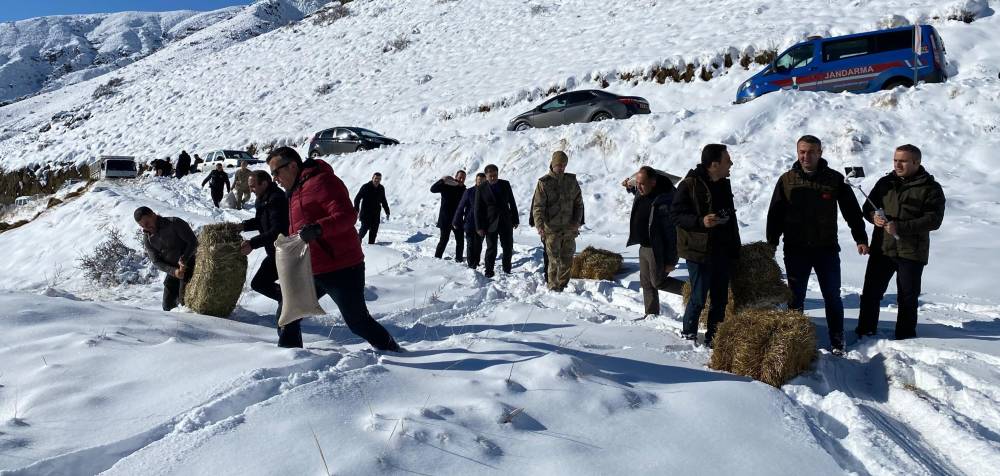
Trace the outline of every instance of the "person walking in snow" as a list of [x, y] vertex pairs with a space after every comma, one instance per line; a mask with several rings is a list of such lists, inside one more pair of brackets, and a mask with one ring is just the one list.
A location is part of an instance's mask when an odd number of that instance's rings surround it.
[[191, 169], [191, 158], [186, 151], [182, 150], [175, 168], [175, 178], [181, 179], [185, 176], [190, 173]]
[[917, 146], [906, 144], [896, 148], [893, 159], [893, 170], [875, 184], [863, 209], [864, 218], [875, 225], [861, 298], [858, 325], [855, 331], [858, 336], [875, 335], [879, 318], [880, 304], [892, 276], [896, 275], [898, 311], [895, 328], [895, 339], [904, 339], [916, 337], [919, 298], [923, 270], [929, 259], [930, 232], [939, 229], [943, 220], [946, 202], [942, 187], [921, 165], [922, 153]]
[[208, 183], [210, 190], [212, 199], [216, 208], [220, 208], [220, 203], [224, 195], [223, 189], [224, 187], [226, 192], [231, 191], [231, 187], [229, 177], [223, 170], [223, 165], [220, 163], [216, 165], [216, 169], [210, 172], [203, 181], [201, 186], [203, 187]]
[[[276, 323], [281, 311], [282, 296], [276, 267], [274, 242], [280, 234], [287, 233], [289, 228], [288, 203], [286, 196], [273, 181], [268, 172], [258, 170], [252, 172], [248, 180], [248, 185], [256, 196], [254, 218], [242, 221], [242, 231], [259, 231], [258, 235], [241, 243], [240, 250], [243, 255], [248, 255], [255, 249], [264, 248], [266, 255], [251, 281], [251, 289], [277, 302]], [[302, 340], [300, 322], [296, 321], [278, 329], [279, 339], [277, 344], [281, 347], [302, 347]]]
[[240, 165], [238, 169], [234, 174], [233, 187], [238, 208], [243, 210], [245, 202], [249, 199], [251, 191], [248, 181], [251, 176], [251, 172], [248, 168], [248, 161], [240, 161]]
[[561, 293], [569, 283], [576, 246], [575, 239], [578, 235], [584, 211], [581, 188], [574, 174], [565, 173], [569, 160], [564, 151], [555, 151], [552, 155], [549, 173], [538, 180], [533, 197], [531, 213], [534, 225], [539, 235], [544, 241], [544, 248], [548, 258], [547, 281], [548, 289]]
[[180, 218], [159, 216], [148, 207], [142, 206], [135, 209], [133, 216], [142, 231], [142, 245], [149, 259], [157, 268], [166, 273], [163, 283], [162, 306], [163, 311], [170, 311], [183, 301], [185, 287], [193, 272], [198, 241], [189, 224]]
[[453, 233], [456, 243], [454, 261], [463, 261], [463, 235], [461, 230], [453, 228], [452, 223], [459, 204], [466, 190], [464, 183], [466, 179], [466, 174], [465, 170], [459, 170], [454, 177], [446, 176], [434, 183], [430, 189], [431, 193], [441, 194], [441, 202], [436, 226], [440, 229], [441, 235], [435, 253], [435, 258], [442, 258], [450, 237]]
[[777, 249], [779, 238], [783, 236], [785, 269], [792, 296], [789, 309], [802, 311], [810, 273], [815, 270], [824, 301], [829, 335], [833, 354], [841, 355], [844, 351], [844, 309], [840, 291], [841, 283], [840, 248], [838, 241], [838, 209], [850, 228], [858, 253], [864, 255], [869, 252], [867, 235], [861, 209], [853, 192], [842, 174], [830, 168], [822, 155], [821, 140], [814, 136], [805, 135], [796, 142], [797, 159], [792, 168], [781, 176], [775, 186], [767, 216], [766, 235], [769, 244]]
[[400, 347], [384, 327], [371, 317], [365, 302], [365, 263], [360, 241], [354, 227], [358, 215], [351, 203], [347, 188], [326, 162], [313, 159], [303, 160], [293, 148], [281, 147], [271, 152], [267, 158], [267, 163], [274, 180], [285, 189], [289, 204], [289, 235], [297, 233], [309, 246], [312, 269], [318, 295], [328, 294], [337, 306], [348, 328], [378, 350], [401, 351]]
[[465, 255], [468, 267], [475, 270], [479, 265], [482, 252], [483, 237], [478, 234], [476, 230], [475, 211], [475, 200], [477, 187], [486, 182], [486, 174], [481, 172], [476, 175], [475, 182], [475, 186], [466, 189], [457, 207], [451, 224], [457, 233], [464, 233], [465, 237], [466, 249]]
[[741, 244], [731, 184], [728, 179], [733, 162], [725, 144], [710, 144], [703, 147], [700, 163], [678, 184], [669, 212], [676, 226], [678, 256], [685, 258], [689, 272], [689, 282], [692, 290], [683, 317], [682, 337], [692, 341], [696, 341], [699, 318], [709, 296], [711, 300], [704, 343], [710, 348], [718, 325], [724, 320], [732, 269], [738, 256]]
[[480, 237], [484, 237], [487, 245], [485, 257], [485, 273], [486, 278], [492, 278], [494, 274], [498, 240], [503, 249], [502, 268], [505, 273], [511, 274], [513, 249], [513, 229], [518, 228], [519, 218], [514, 197], [509, 181], [498, 179], [498, 166], [491, 164], [484, 168], [488, 181], [476, 188], [475, 211], [476, 230]]
[[370, 182], [363, 185], [354, 198], [354, 207], [359, 216], [361, 224], [359, 232], [359, 240], [364, 239], [367, 232], [369, 244], [375, 244], [380, 222], [381, 209], [385, 208], [386, 220], [390, 217], [390, 212], [386, 197], [385, 187], [381, 185], [382, 174], [376, 171]]
[[648, 166], [644, 166], [632, 177], [626, 178], [623, 185], [634, 197], [630, 215], [629, 235], [626, 246], [639, 245], [639, 253], [640, 281], [644, 304], [644, 319], [651, 315], [660, 315], [659, 290], [681, 295], [683, 282], [668, 275], [676, 268], [678, 260], [676, 226], [670, 214], [671, 208], [675, 193], [675, 188], [670, 177]]

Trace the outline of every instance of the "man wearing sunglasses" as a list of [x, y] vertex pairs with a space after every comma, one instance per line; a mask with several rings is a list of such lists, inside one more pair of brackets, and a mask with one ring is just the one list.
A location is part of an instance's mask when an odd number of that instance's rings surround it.
[[400, 351], [400, 347], [384, 327], [369, 314], [364, 297], [365, 271], [363, 253], [358, 235], [354, 227], [357, 217], [346, 187], [325, 161], [312, 159], [303, 161], [294, 148], [282, 147], [271, 152], [266, 160], [274, 180], [285, 189], [289, 204], [289, 234], [298, 233], [299, 237], [309, 244], [312, 268], [318, 295], [328, 294], [338, 307], [349, 329], [379, 350]]

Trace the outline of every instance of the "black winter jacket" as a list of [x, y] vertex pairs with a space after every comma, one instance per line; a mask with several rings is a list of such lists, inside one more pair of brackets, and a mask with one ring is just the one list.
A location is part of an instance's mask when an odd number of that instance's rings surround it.
[[224, 171], [216, 170], [212, 170], [202, 183], [202, 188], [207, 182], [213, 195], [220, 196], [223, 192], [223, 186], [228, 193], [231, 189], [229, 177]]
[[155, 233], [149, 234], [143, 231], [143, 247], [148, 257], [157, 268], [171, 276], [179, 268], [179, 263], [182, 259], [190, 269], [193, 264], [198, 244], [197, 238], [187, 222], [180, 218], [174, 217], [161, 217], [157, 218], [157, 229]]
[[255, 200], [255, 217], [242, 222], [245, 231], [260, 231], [258, 235], [248, 240], [254, 249], [264, 247], [268, 256], [273, 256], [275, 252], [274, 243], [279, 234], [287, 233], [289, 228], [289, 209], [286, 194], [272, 181], [263, 195]]
[[[629, 192], [635, 194], [631, 214], [630, 232], [626, 247], [636, 244], [642, 245], [640, 237], [633, 236], [632, 230], [639, 226], [648, 227], [649, 245], [653, 250], [656, 263], [656, 269], [662, 270], [667, 266], [676, 266], [678, 258], [676, 224], [671, 216], [670, 212], [674, 198], [675, 188], [669, 179], [665, 176], [657, 180], [657, 187], [652, 193], [651, 211], [648, 215], [643, 214], [637, 207], [641, 204], [649, 203], [643, 200], [635, 189], [629, 189]], [[641, 216], [648, 216], [648, 222], [641, 224], [633, 222]]]
[[[671, 208], [671, 216], [677, 226], [678, 254], [687, 260], [697, 263], [705, 262], [710, 256], [728, 256], [732, 258], [738, 257], [741, 244], [737, 219], [730, 181], [724, 178], [716, 182], [712, 182], [706, 169], [700, 164], [694, 169], [690, 170], [685, 179], [678, 184]], [[728, 215], [729, 219], [726, 223], [709, 228], [704, 227], [703, 217], [711, 213]]]
[[497, 180], [495, 193], [488, 182], [484, 183], [476, 188], [475, 210], [476, 229], [491, 233], [496, 232], [502, 227], [511, 229], [519, 224], [519, 218], [515, 200], [510, 184], [505, 180]]
[[430, 189], [431, 193], [437, 193], [441, 194], [441, 201], [438, 218], [436, 224], [437, 228], [451, 228], [456, 211], [466, 189], [465, 185], [460, 184], [450, 185], [446, 183], [443, 179], [439, 179]]

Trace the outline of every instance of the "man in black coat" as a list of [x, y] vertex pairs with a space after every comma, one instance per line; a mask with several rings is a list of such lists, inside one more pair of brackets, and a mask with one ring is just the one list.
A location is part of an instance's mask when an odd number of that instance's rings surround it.
[[724, 144], [710, 144], [703, 147], [700, 164], [690, 171], [678, 185], [671, 207], [671, 216], [677, 225], [678, 255], [686, 259], [692, 291], [684, 312], [682, 334], [685, 339], [695, 341], [697, 334], [699, 317], [705, 306], [707, 296], [712, 298], [704, 344], [710, 348], [718, 325], [724, 320], [732, 269], [738, 257], [741, 244], [731, 185], [728, 179], [733, 162]]
[[437, 222], [437, 226], [440, 230], [441, 234], [435, 253], [435, 258], [442, 258], [448, 243], [450, 235], [454, 234], [456, 243], [455, 261], [463, 261], [463, 235], [461, 231], [453, 228], [452, 223], [457, 209], [466, 189], [465, 183], [466, 173], [463, 169], [455, 174], [454, 178], [447, 176], [443, 177], [432, 185], [430, 192], [441, 194], [441, 203]]
[[826, 319], [832, 352], [840, 356], [844, 349], [844, 309], [841, 296], [841, 268], [838, 232], [838, 209], [849, 226], [859, 254], [869, 254], [868, 241], [861, 209], [853, 192], [842, 174], [828, 167], [826, 160], [822, 158], [822, 146], [819, 138], [807, 134], [796, 142], [796, 160], [791, 169], [780, 177], [775, 187], [767, 216], [766, 232], [768, 244], [776, 248], [780, 237], [784, 237], [784, 261], [786, 274], [792, 295], [788, 308], [802, 311], [810, 274], [814, 269], [824, 299]]
[[683, 282], [668, 275], [675, 269], [678, 261], [676, 231], [676, 226], [670, 215], [675, 189], [670, 177], [648, 166], [643, 166], [633, 177], [625, 180], [623, 184], [628, 192], [635, 195], [630, 216], [629, 236], [626, 246], [639, 245], [640, 280], [644, 303], [644, 314], [643, 319], [651, 315], [658, 315], [660, 311], [659, 290], [681, 295]]
[[185, 176], [190, 172], [191, 164], [191, 158], [186, 151], [182, 151], [178, 159], [177, 164], [175, 168], [175, 178], [181, 178]]
[[[242, 222], [243, 231], [259, 231], [258, 235], [242, 242], [240, 250], [242, 254], [249, 255], [254, 249], [265, 248], [266, 255], [251, 282], [251, 289], [278, 302], [278, 309], [276, 313], [276, 320], [280, 317], [282, 298], [276, 266], [274, 243], [279, 234], [287, 233], [289, 226], [289, 210], [286, 195], [272, 180], [268, 172], [258, 169], [249, 176], [248, 183], [256, 197], [255, 206], [255, 217]], [[302, 347], [302, 339], [299, 320], [278, 329], [280, 347]]]
[[220, 208], [220, 202], [224, 196], [223, 189], [224, 186], [227, 193], [231, 190], [230, 179], [223, 169], [223, 165], [220, 163], [216, 165], [216, 169], [210, 172], [202, 182], [202, 187], [209, 182], [212, 199], [216, 208]]
[[143, 206], [134, 210], [134, 219], [143, 231], [142, 244], [147, 255], [153, 264], [166, 274], [163, 284], [162, 309], [168, 311], [176, 307], [179, 301], [182, 303], [186, 284], [192, 275], [198, 241], [189, 224], [180, 218], [158, 216], [150, 208]]
[[453, 228], [460, 233], [464, 232], [466, 245], [466, 257], [468, 267], [474, 269], [479, 266], [482, 250], [482, 245], [483, 237], [478, 234], [476, 230], [475, 217], [475, 200], [477, 187], [486, 182], [486, 174], [481, 172], [476, 174], [475, 186], [468, 188], [464, 193], [461, 200], [458, 205], [452, 222]]
[[369, 183], [364, 184], [358, 192], [354, 199], [354, 207], [359, 216], [360, 225], [359, 238], [363, 240], [367, 232], [369, 244], [375, 244], [380, 222], [381, 209], [385, 209], [386, 219], [390, 217], [390, 212], [386, 197], [385, 188], [381, 185], [382, 173], [376, 172]]
[[519, 218], [513, 193], [509, 181], [498, 179], [498, 166], [491, 164], [485, 167], [484, 171], [487, 177], [487, 181], [476, 189], [475, 212], [476, 228], [479, 236], [484, 237], [487, 245], [485, 257], [485, 277], [490, 278], [494, 276], [498, 240], [503, 249], [502, 268], [505, 273], [511, 274], [513, 245], [513, 230], [519, 226]]

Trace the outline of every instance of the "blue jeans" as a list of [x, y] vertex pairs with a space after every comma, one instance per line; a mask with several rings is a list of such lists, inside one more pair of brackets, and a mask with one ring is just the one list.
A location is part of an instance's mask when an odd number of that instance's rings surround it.
[[706, 298], [711, 297], [711, 305], [708, 316], [708, 327], [705, 337], [706, 346], [711, 343], [718, 326], [725, 318], [725, 309], [728, 304], [731, 269], [731, 259], [727, 256], [711, 256], [703, 263], [687, 262], [689, 273], [689, 283], [692, 289], [683, 317], [682, 334], [693, 336], [697, 334], [699, 318], [706, 304]]
[[784, 260], [788, 282], [792, 294], [789, 309], [803, 311], [806, 291], [810, 274], [815, 270], [824, 301], [826, 318], [832, 349], [843, 349], [844, 306], [840, 295], [841, 273], [839, 251], [824, 251], [786, 252]]

